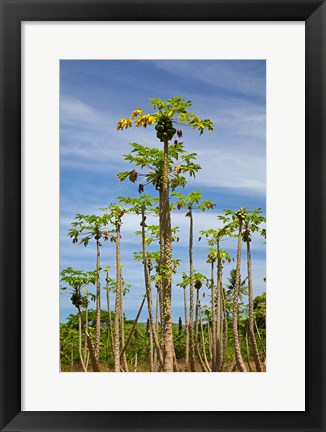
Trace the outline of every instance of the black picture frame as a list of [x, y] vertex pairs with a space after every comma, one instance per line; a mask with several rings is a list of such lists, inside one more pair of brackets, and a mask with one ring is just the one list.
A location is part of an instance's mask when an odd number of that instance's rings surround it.
[[[0, 0], [1, 10], [1, 167], [0, 176], [1, 182], [0, 311], [0, 425], [1, 431], [171, 431], [326, 431], [326, 380], [325, 257], [325, 146], [326, 6], [324, 1], [316, 0], [182, 0], [175, 1], [105, 0]], [[305, 193], [306, 205], [305, 248], [306, 266], [306, 410], [302, 412], [254, 412], [227, 412], [146, 412], [146, 400], [143, 412], [21, 412], [21, 207], [21, 22], [26, 21], [116, 21], [305, 21], [306, 77], [305, 95], [306, 99], [306, 189]], [[291, 361], [295, 361], [295, 352], [292, 359], [285, 359], [284, 367], [291, 367]]]

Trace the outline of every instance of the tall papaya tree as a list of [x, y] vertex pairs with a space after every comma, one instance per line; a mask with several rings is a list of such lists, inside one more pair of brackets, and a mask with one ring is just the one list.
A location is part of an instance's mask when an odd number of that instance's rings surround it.
[[[144, 244], [145, 246], [145, 252], [147, 259], [148, 268], [150, 279], [150, 283], [153, 283], [157, 287], [158, 301], [161, 319], [162, 337], [164, 334], [164, 328], [165, 320], [164, 322], [163, 302], [164, 300], [162, 294], [162, 275], [160, 269], [160, 255], [159, 251], [156, 251], [148, 253], [147, 246], [160, 242], [160, 229], [159, 225], [149, 225], [141, 223], [142, 227], [142, 231], [136, 231], [136, 235], [141, 235], [144, 240], [143, 243], [143, 249], [140, 254], [136, 252], [134, 254], [135, 259], [141, 260], [144, 264]], [[179, 230], [179, 227], [171, 227], [171, 242], [179, 241], [177, 234]], [[176, 273], [177, 268], [180, 263], [180, 259], [172, 259], [172, 274]], [[150, 277], [150, 273], [153, 269], [153, 263], [156, 262], [155, 268], [156, 272], [153, 274]], [[174, 358], [174, 365], [176, 369], [176, 358]], [[158, 334], [157, 329], [155, 334]], [[160, 365], [161, 361], [159, 357]]]
[[[119, 201], [125, 205], [129, 206], [127, 212], [133, 214], [140, 215], [141, 219], [140, 223], [141, 227], [142, 259], [144, 270], [144, 276], [146, 291], [146, 295], [148, 308], [149, 320], [150, 336], [153, 340], [159, 361], [162, 368], [163, 368], [163, 358], [154, 319], [153, 309], [152, 283], [150, 275], [151, 267], [151, 263], [148, 259], [147, 245], [151, 243], [151, 238], [146, 235], [147, 229], [146, 221], [148, 214], [157, 214], [157, 207], [158, 199], [156, 199], [147, 195], [142, 195], [137, 198], [125, 197], [119, 197]], [[152, 365], [152, 358], [151, 363]]]
[[[202, 230], [201, 229], [200, 234], [206, 237], [210, 247], [207, 262], [211, 264], [211, 280], [212, 318], [212, 343], [213, 347], [212, 352], [213, 356], [212, 363], [212, 371], [221, 371], [223, 360], [223, 294], [222, 277], [223, 265], [226, 261], [230, 262], [231, 258], [225, 250], [220, 247], [221, 240], [228, 237], [232, 234], [227, 228], [223, 227], [223, 228], [215, 230], [216, 229]], [[215, 292], [214, 277], [214, 264], [217, 260], [217, 267], [216, 290]]]
[[187, 195], [184, 195], [178, 192], [171, 192], [178, 200], [175, 206], [180, 210], [186, 207], [187, 211], [186, 216], [189, 217], [189, 247], [188, 251], [189, 255], [189, 346], [190, 366], [191, 372], [195, 371], [195, 354], [194, 331], [194, 283], [195, 285], [194, 276], [193, 251], [193, 237], [194, 233], [193, 210], [198, 209], [204, 211], [208, 209], [212, 209], [215, 205], [212, 201], [208, 200], [201, 201], [202, 197], [202, 192], [198, 191], [194, 191]]
[[156, 124], [155, 125], [157, 139], [163, 144], [163, 162], [158, 172], [154, 174], [156, 178], [155, 180], [159, 193], [160, 248], [160, 270], [162, 277], [162, 293], [164, 308], [164, 372], [173, 372], [174, 360], [174, 354], [172, 324], [172, 306], [171, 302], [172, 290], [172, 254], [171, 231], [170, 201], [169, 194], [169, 167], [170, 163], [169, 156], [169, 151], [172, 145], [169, 144], [175, 135], [182, 138], [182, 130], [174, 127], [179, 124], [184, 125], [189, 125], [203, 133], [204, 129], [213, 130], [213, 124], [209, 119], [202, 120], [197, 116], [189, 112], [188, 109], [191, 105], [191, 101], [187, 101], [178, 96], [166, 100], [155, 98], [150, 98], [150, 104], [154, 111], [148, 114], [144, 114], [141, 108], [134, 110], [129, 118], [121, 119], [117, 126], [118, 131], [135, 125], [137, 127], [145, 127]]
[[187, 292], [187, 288], [189, 280], [189, 279], [186, 273], [184, 272], [182, 276], [182, 281], [176, 285], [180, 286], [183, 290], [184, 310], [185, 328], [185, 371], [189, 371], [189, 320], [188, 311]]
[[[208, 370], [204, 363], [200, 353], [199, 340], [198, 333], [199, 335], [198, 328], [199, 323], [200, 303], [200, 296], [199, 292], [202, 287], [204, 282], [207, 283], [207, 278], [203, 274], [193, 271], [193, 279], [194, 287], [197, 291], [196, 295], [195, 308], [195, 319], [193, 324], [193, 328], [194, 334], [193, 333], [194, 345], [194, 349], [196, 353], [201, 367], [203, 371], [208, 371]], [[183, 273], [181, 282], [176, 285], [184, 289], [188, 286], [190, 286], [191, 280], [190, 273]], [[186, 308], [186, 301], [185, 303], [185, 310]]]
[[113, 333], [113, 326], [111, 314], [111, 299], [110, 294], [112, 290], [112, 283], [114, 282], [112, 278], [109, 277], [109, 271], [110, 267], [108, 266], [104, 268], [105, 276], [105, 282], [106, 282], [105, 286], [107, 303], [108, 319], [109, 325], [108, 329], [110, 342], [113, 353], [113, 342], [114, 338]]
[[262, 366], [255, 336], [254, 325], [254, 299], [253, 294], [252, 271], [251, 249], [252, 233], [257, 232], [262, 232], [262, 235], [265, 236], [265, 230], [261, 231], [260, 225], [266, 222], [265, 216], [262, 216], [262, 210], [259, 208], [254, 210], [246, 210], [245, 215], [244, 225], [243, 240], [246, 244], [247, 248], [247, 260], [248, 282], [248, 299], [249, 313], [248, 324], [249, 334], [255, 365], [258, 372], [262, 372]]
[[[133, 183], [139, 182], [138, 191], [141, 194], [150, 185], [154, 186], [160, 196], [164, 158], [164, 151], [157, 148], [146, 147], [133, 142], [130, 154], [123, 155], [126, 160], [134, 164], [141, 169], [145, 168], [150, 171], [144, 173], [135, 170], [118, 173], [119, 180], [123, 181], [128, 178]], [[199, 165], [195, 163], [196, 153], [187, 153], [183, 147], [183, 143], [175, 140], [169, 149], [169, 163], [168, 170], [170, 174], [170, 185], [172, 192], [179, 186], [184, 187], [187, 181], [185, 175], [195, 176], [196, 172], [200, 169]], [[163, 293], [163, 280], [166, 280], [166, 266], [161, 263], [163, 239], [162, 241], [162, 232], [160, 224], [158, 228], [160, 247], [160, 261], [158, 266], [160, 273], [157, 283], [158, 292], [160, 303], [160, 309], [162, 336], [164, 341], [163, 352], [165, 352], [165, 330], [168, 326], [166, 323], [166, 317], [169, 316], [163, 308], [166, 309], [166, 300]], [[173, 339], [172, 342], [172, 350], [174, 353], [173, 346]], [[161, 208], [159, 203], [159, 209]]]
[[240, 209], [236, 211], [228, 210], [224, 210], [224, 215], [220, 215], [218, 218], [226, 224], [227, 229], [236, 233], [237, 237], [237, 255], [236, 264], [235, 283], [233, 293], [233, 345], [236, 364], [240, 372], [246, 372], [247, 370], [242, 357], [241, 350], [239, 334], [238, 321], [238, 306], [240, 282], [241, 256], [242, 248], [242, 244], [243, 224], [246, 217], [244, 208], [240, 208]]
[[92, 362], [92, 367], [94, 372], [98, 372], [100, 371], [97, 357], [95, 355], [94, 348], [89, 334], [86, 325], [84, 325], [82, 317], [82, 309], [87, 309], [89, 301], [89, 295], [93, 301], [96, 296], [91, 294], [85, 289], [83, 293], [82, 289], [89, 285], [95, 285], [97, 278], [97, 270], [88, 272], [74, 269], [71, 266], [61, 271], [61, 282], [69, 286], [60, 286], [61, 291], [66, 291], [72, 293], [70, 298], [73, 305], [77, 308], [78, 314], [79, 354], [82, 367], [85, 373], [87, 370], [87, 365], [86, 356], [83, 355], [82, 348], [82, 331], [84, 327], [85, 335], [85, 339], [87, 340]]
[[123, 282], [122, 275], [121, 252], [121, 232], [122, 218], [125, 214], [125, 210], [123, 207], [116, 204], [111, 204], [106, 208], [100, 209], [106, 211], [110, 211], [104, 215], [114, 228], [113, 233], [110, 237], [110, 241], [115, 243], [116, 254], [116, 278], [115, 282], [116, 286], [115, 291], [115, 304], [114, 327], [114, 364], [115, 372], [120, 372], [122, 367], [124, 371], [128, 371], [128, 367], [125, 354], [123, 354], [122, 363], [120, 359], [121, 345], [124, 344], [124, 340], [123, 297]]
[[100, 264], [100, 257], [101, 239], [108, 240], [108, 228], [109, 220], [107, 215], [87, 215], [77, 214], [74, 220], [71, 224], [73, 227], [68, 232], [69, 237], [72, 238], [72, 242], [82, 244], [86, 247], [92, 239], [95, 239], [96, 245], [96, 270], [97, 274], [96, 283], [96, 331], [95, 354], [97, 361], [99, 360], [100, 343], [101, 333], [101, 298], [100, 279], [101, 281], [100, 272], [101, 269]]

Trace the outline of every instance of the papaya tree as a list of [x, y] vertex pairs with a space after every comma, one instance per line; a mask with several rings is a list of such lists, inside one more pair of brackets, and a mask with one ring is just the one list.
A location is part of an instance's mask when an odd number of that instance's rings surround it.
[[[171, 302], [172, 288], [172, 254], [171, 231], [170, 199], [169, 196], [169, 166], [170, 162], [169, 151], [174, 144], [169, 144], [175, 135], [180, 139], [183, 133], [181, 129], [176, 129], [175, 125], [189, 125], [203, 133], [204, 129], [213, 130], [213, 124], [209, 119], [202, 120], [194, 114], [189, 112], [188, 109], [191, 105], [191, 101], [187, 101], [178, 96], [166, 100], [155, 98], [150, 98], [150, 104], [155, 112], [144, 114], [141, 108], [134, 110], [129, 118], [122, 119], [118, 122], [117, 129], [120, 130], [134, 126], [139, 127], [145, 127], [155, 124], [156, 136], [163, 146], [163, 158], [158, 170], [153, 173], [153, 179], [159, 192], [159, 212], [160, 234], [160, 270], [162, 278], [162, 294], [164, 310], [164, 372], [173, 372], [174, 360], [173, 335], [172, 328], [172, 306]], [[180, 164], [177, 172], [183, 169]], [[134, 173], [132, 179], [136, 177]]]
[[185, 371], [189, 371], [189, 318], [188, 314], [187, 297], [187, 288], [189, 280], [185, 271], [182, 275], [182, 281], [176, 285], [180, 286], [183, 290], [184, 310], [185, 328]]
[[101, 332], [101, 308], [100, 269], [101, 271], [100, 262], [100, 257], [101, 239], [108, 240], [108, 230], [107, 226], [109, 223], [109, 218], [105, 215], [100, 216], [98, 215], [87, 215], [77, 214], [74, 220], [71, 224], [73, 227], [68, 232], [69, 237], [72, 238], [72, 242], [82, 244], [86, 247], [93, 238], [96, 242], [96, 270], [97, 274], [96, 281], [96, 331], [95, 354], [97, 361], [99, 360], [99, 356]]
[[128, 371], [128, 367], [125, 355], [123, 357], [122, 365], [120, 359], [120, 342], [124, 337], [123, 326], [124, 328], [123, 311], [123, 297], [122, 286], [123, 282], [122, 278], [121, 251], [121, 232], [122, 218], [126, 210], [121, 206], [115, 204], [111, 204], [106, 208], [101, 208], [105, 211], [109, 210], [110, 211], [104, 215], [109, 224], [114, 227], [110, 236], [110, 241], [115, 243], [116, 255], [116, 282], [115, 305], [114, 328], [114, 354], [115, 372], [120, 372], [121, 367], [126, 371]]
[[[135, 233], [142, 236], [144, 240], [143, 244], [147, 245], [146, 246], [145, 251], [146, 252], [148, 267], [149, 274], [151, 281], [157, 288], [157, 295], [160, 312], [161, 320], [161, 335], [164, 335], [164, 324], [165, 326], [163, 307], [162, 284], [162, 276], [160, 266], [160, 255], [159, 251], [148, 253], [147, 250], [147, 246], [151, 244], [155, 245], [155, 243], [160, 243], [160, 229], [159, 225], [147, 225], [146, 223], [142, 225], [142, 231], [136, 231]], [[171, 227], [171, 242], [178, 242], [179, 238], [177, 234], [179, 230], [179, 227]], [[172, 259], [172, 273], [175, 274], [180, 261], [179, 259]], [[135, 258], [140, 260], [141, 259], [144, 264], [144, 253], [143, 250], [140, 256], [137, 252], [134, 254]], [[156, 263], [155, 268], [156, 272], [150, 276], [150, 273], [153, 269], [153, 265], [154, 261]], [[174, 366], [176, 369], [176, 358], [174, 354]]]
[[179, 210], [186, 208], [187, 210], [186, 217], [189, 217], [189, 251], [188, 249], [189, 257], [189, 346], [190, 366], [191, 372], [195, 371], [195, 354], [194, 331], [194, 276], [193, 253], [193, 234], [194, 229], [193, 216], [193, 209], [199, 209], [203, 211], [208, 209], [212, 209], [215, 205], [212, 201], [208, 200], [201, 201], [202, 195], [201, 191], [194, 191], [187, 195], [182, 194], [175, 191], [171, 194], [178, 199], [176, 206]]
[[[207, 262], [211, 264], [211, 279], [210, 281], [212, 305], [211, 303], [212, 323], [212, 371], [220, 371], [222, 367], [223, 361], [223, 311], [224, 305], [222, 279], [223, 263], [231, 261], [231, 258], [225, 250], [221, 249], [220, 244], [221, 240], [231, 235], [231, 232], [227, 230], [228, 229], [224, 227], [220, 229], [201, 230], [200, 232], [201, 236], [205, 236], [210, 247]], [[217, 260], [217, 278], [216, 291], [215, 293], [214, 272], [214, 264]]]
[[[202, 274], [195, 271], [193, 273], [193, 279], [194, 287], [197, 291], [196, 296], [196, 300], [194, 328], [194, 348], [196, 352], [200, 365], [203, 371], [209, 371], [205, 364], [200, 353], [199, 340], [198, 335], [198, 331], [200, 311], [200, 290], [202, 287], [204, 282], [207, 283], [207, 278]], [[188, 274], [184, 272], [182, 276], [182, 281], [177, 285], [185, 289], [188, 286], [190, 286], [191, 276], [190, 278], [190, 273]], [[186, 302], [184, 302], [185, 306], [186, 309]], [[190, 329], [190, 322], [189, 327]]]
[[[162, 368], [163, 368], [163, 358], [156, 329], [153, 311], [152, 297], [151, 278], [150, 279], [151, 264], [148, 259], [147, 250], [147, 245], [151, 243], [151, 238], [146, 235], [147, 229], [146, 219], [148, 214], [157, 214], [157, 208], [155, 205], [159, 200], [147, 195], [142, 195], [137, 198], [123, 197], [119, 197], [119, 200], [125, 205], [129, 205], [128, 209], [128, 213], [139, 215], [142, 217], [140, 222], [141, 228], [142, 258], [145, 284], [149, 318], [150, 336], [153, 340], [159, 361]], [[152, 364], [152, 357], [151, 359], [151, 366]]]
[[[246, 244], [247, 248], [247, 260], [248, 282], [248, 299], [249, 313], [248, 324], [249, 334], [255, 365], [258, 372], [262, 372], [262, 366], [261, 361], [259, 355], [257, 344], [255, 336], [254, 325], [254, 299], [253, 295], [252, 272], [251, 249], [252, 233], [257, 232], [261, 232], [260, 224], [267, 222], [262, 213], [261, 208], [254, 210], [245, 210], [245, 219], [244, 221], [245, 229], [243, 233], [243, 240]], [[265, 229], [262, 234], [265, 235]]]
[[110, 295], [112, 291], [112, 288], [114, 284], [114, 280], [110, 277], [109, 276], [109, 272], [110, 268], [111, 267], [107, 266], [104, 268], [105, 276], [105, 283], [106, 281], [105, 287], [107, 304], [108, 318], [109, 327], [108, 328], [109, 338], [112, 351], [113, 353], [113, 342], [114, 338], [113, 327], [111, 312], [111, 297]]
[[[97, 278], [97, 270], [88, 272], [74, 269], [71, 266], [61, 271], [61, 282], [69, 286], [61, 286], [61, 291], [66, 291], [72, 293], [70, 298], [73, 305], [77, 308], [79, 320], [78, 324], [79, 332], [79, 351], [80, 361], [84, 372], [87, 372], [86, 361], [82, 351], [82, 330], [83, 326], [82, 317], [82, 308], [87, 309], [89, 301], [89, 294], [86, 288], [83, 294], [82, 289], [91, 284], [95, 285]], [[85, 337], [87, 340], [92, 362], [92, 365], [94, 372], [99, 372], [99, 366], [98, 359], [95, 354], [91, 338], [87, 330], [85, 332]], [[95, 295], [91, 295], [92, 300], [95, 300]]]
[[235, 283], [233, 293], [233, 345], [236, 364], [240, 372], [247, 372], [246, 367], [243, 360], [241, 352], [238, 324], [238, 308], [240, 277], [241, 260], [242, 242], [242, 237], [243, 223], [246, 217], [245, 214], [245, 209], [241, 208], [236, 211], [228, 210], [224, 210], [224, 215], [220, 215], [218, 218], [225, 223], [229, 230], [237, 233], [237, 255], [236, 264]]

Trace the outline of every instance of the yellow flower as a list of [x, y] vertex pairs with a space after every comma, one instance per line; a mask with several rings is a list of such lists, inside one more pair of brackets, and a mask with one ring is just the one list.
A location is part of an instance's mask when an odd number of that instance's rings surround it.
[[142, 109], [141, 108], [137, 108], [139, 109], [134, 110], [131, 115], [131, 119], [133, 119], [139, 115], [143, 114], [142, 113]]

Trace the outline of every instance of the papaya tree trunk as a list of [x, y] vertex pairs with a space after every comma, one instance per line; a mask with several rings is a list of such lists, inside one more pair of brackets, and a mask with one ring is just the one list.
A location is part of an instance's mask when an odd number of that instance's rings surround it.
[[[121, 288], [121, 293], [120, 312], [120, 335], [121, 341], [120, 339], [121, 345], [121, 350], [122, 350], [125, 344], [124, 325], [124, 320], [123, 301], [123, 295], [122, 290]], [[120, 363], [122, 363], [123, 368], [125, 372], [128, 372], [128, 365], [126, 357], [126, 352], [125, 352], [121, 355], [120, 353]], [[121, 278], [121, 283], [122, 281], [122, 276]]]
[[190, 279], [189, 286], [189, 294], [190, 292], [189, 301], [189, 347], [190, 365], [190, 369], [193, 373], [195, 370], [195, 347], [197, 343], [194, 336], [194, 280], [193, 257], [193, 222], [192, 209], [190, 208], [188, 213], [190, 219], [189, 242], [189, 275]]
[[84, 360], [82, 349], [82, 317], [80, 309], [78, 309], [78, 319], [79, 317], [78, 326], [79, 344], [79, 353], [80, 361], [82, 368], [84, 372], [88, 372], [87, 371]]
[[[88, 349], [91, 360], [92, 368], [94, 372], [100, 372], [100, 369], [99, 362], [96, 357], [95, 352], [95, 348], [92, 341], [90, 334], [85, 329], [85, 333], [87, 341]], [[78, 309], [79, 323], [81, 329], [83, 326], [82, 315], [80, 309]], [[83, 359], [83, 368], [86, 373], [87, 371], [87, 366], [88, 362], [86, 359], [86, 365]], [[80, 345], [80, 352], [81, 350], [81, 343]]]
[[195, 318], [195, 332], [194, 336], [196, 353], [198, 358], [199, 363], [203, 372], [207, 372], [209, 371], [204, 362], [201, 355], [200, 351], [198, 335], [198, 331], [199, 313], [199, 302], [200, 304], [199, 297], [199, 289], [197, 289], [196, 298]]
[[152, 295], [151, 282], [148, 265], [148, 261], [146, 244], [145, 239], [145, 213], [142, 209], [142, 246], [143, 252], [144, 274], [145, 281], [147, 300], [148, 310], [149, 316], [150, 330], [153, 340], [159, 361], [163, 368], [163, 358], [161, 350], [159, 343], [158, 336], [156, 331], [154, 318], [152, 300]]
[[101, 331], [101, 302], [100, 279], [100, 242], [97, 238], [96, 243], [96, 269], [97, 273], [96, 282], [96, 332], [95, 351], [95, 355], [98, 362], [99, 360], [100, 345]]
[[247, 363], [249, 371], [252, 372], [251, 366], [250, 363], [250, 355], [249, 350], [248, 335], [248, 331], [246, 330], [245, 338], [246, 342], [246, 346], [247, 358]]
[[209, 323], [209, 320], [207, 320], [208, 336], [208, 340], [209, 354], [209, 358], [211, 362], [212, 360], [212, 356], [213, 358], [212, 351], [212, 340], [211, 327]]
[[238, 302], [240, 283], [240, 277], [241, 257], [242, 235], [242, 221], [240, 218], [239, 222], [238, 241], [237, 252], [237, 256], [236, 271], [234, 288], [233, 299], [233, 339], [234, 353], [237, 366], [240, 372], [246, 372], [246, 368], [242, 358], [241, 351], [239, 336], [238, 327]]
[[189, 363], [189, 330], [188, 315], [187, 304], [186, 285], [184, 288], [184, 305], [185, 325], [185, 370], [188, 371]]
[[172, 293], [171, 287], [172, 283], [172, 251], [171, 228], [171, 221], [169, 197], [169, 191], [168, 142], [164, 140], [164, 159], [160, 192], [160, 212], [159, 216], [160, 224], [160, 269], [162, 276], [162, 294], [163, 306], [164, 328], [164, 372], [173, 372], [173, 352], [172, 313], [171, 297]]
[[248, 290], [249, 312], [249, 333], [251, 345], [252, 347], [254, 360], [257, 372], [262, 372], [262, 367], [257, 346], [254, 330], [254, 303], [253, 296], [252, 275], [251, 252], [250, 243], [247, 239], [246, 243], [247, 245], [247, 258], [248, 280]]
[[[95, 349], [90, 335], [88, 334], [90, 333], [86, 333], [88, 348], [91, 361], [92, 368], [94, 372], [100, 372], [100, 368], [98, 360], [96, 358], [95, 353]], [[88, 360], [87, 361], [88, 363]]]
[[224, 341], [224, 348], [223, 352], [224, 352], [222, 365], [221, 368], [223, 368], [224, 363], [227, 352], [228, 342], [228, 318], [226, 308], [225, 292], [224, 291], [223, 284], [221, 288], [222, 299], [223, 317], [223, 321], [224, 329], [223, 336], [222, 340]]
[[223, 358], [223, 349], [221, 325], [222, 321], [222, 300], [221, 296], [222, 284], [222, 263], [220, 253], [219, 241], [218, 240], [217, 247], [217, 303], [217, 326], [216, 324], [217, 329], [216, 333], [217, 337], [217, 347], [216, 345], [217, 351], [217, 371], [220, 371], [221, 369]]
[[115, 306], [114, 329], [114, 364], [115, 372], [120, 372], [120, 318], [121, 304], [122, 284], [121, 275], [120, 252], [120, 226], [121, 225], [117, 224], [116, 231], [116, 291]]
[[122, 356], [127, 349], [129, 345], [133, 334], [135, 329], [144, 304], [146, 296], [146, 294], [145, 294], [142, 301], [131, 329], [127, 340], [121, 352], [120, 356]]
[[204, 359], [206, 367], [209, 372], [211, 372], [211, 368], [210, 367], [207, 359], [206, 348], [205, 338], [203, 324], [202, 319], [202, 315], [201, 310], [199, 311], [200, 319], [201, 336], [202, 342], [202, 346]]
[[[72, 342], [71, 347], [71, 368], [73, 368], [74, 364], [74, 347]], [[61, 362], [60, 363], [61, 365]]]
[[84, 350], [84, 362], [87, 369], [87, 360], [88, 352], [87, 339], [86, 335], [88, 332], [89, 323], [88, 322], [88, 302], [85, 309], [85, 333]]
[[106, 274], [106, 291], [107, 307], [108, 315], [109, 329], [110, 343], [112, 351], [113, 351], [113, 338], [114, 340], [113, 333], [113, 326], [111, 314], [111, 308], [110, 289], [109, 284], [108, 271]]
[[216, 359], [217, 351], [217, 337], [216, 332], [217, 328], [216, 323], [216, 315], [215, 298], [215, 294], [214, 273], [214, 261], [212, 261], [211, 266], [211, 303], [212, 325], [212, 370], [213, 372], [217, 371], [217, 357]]

